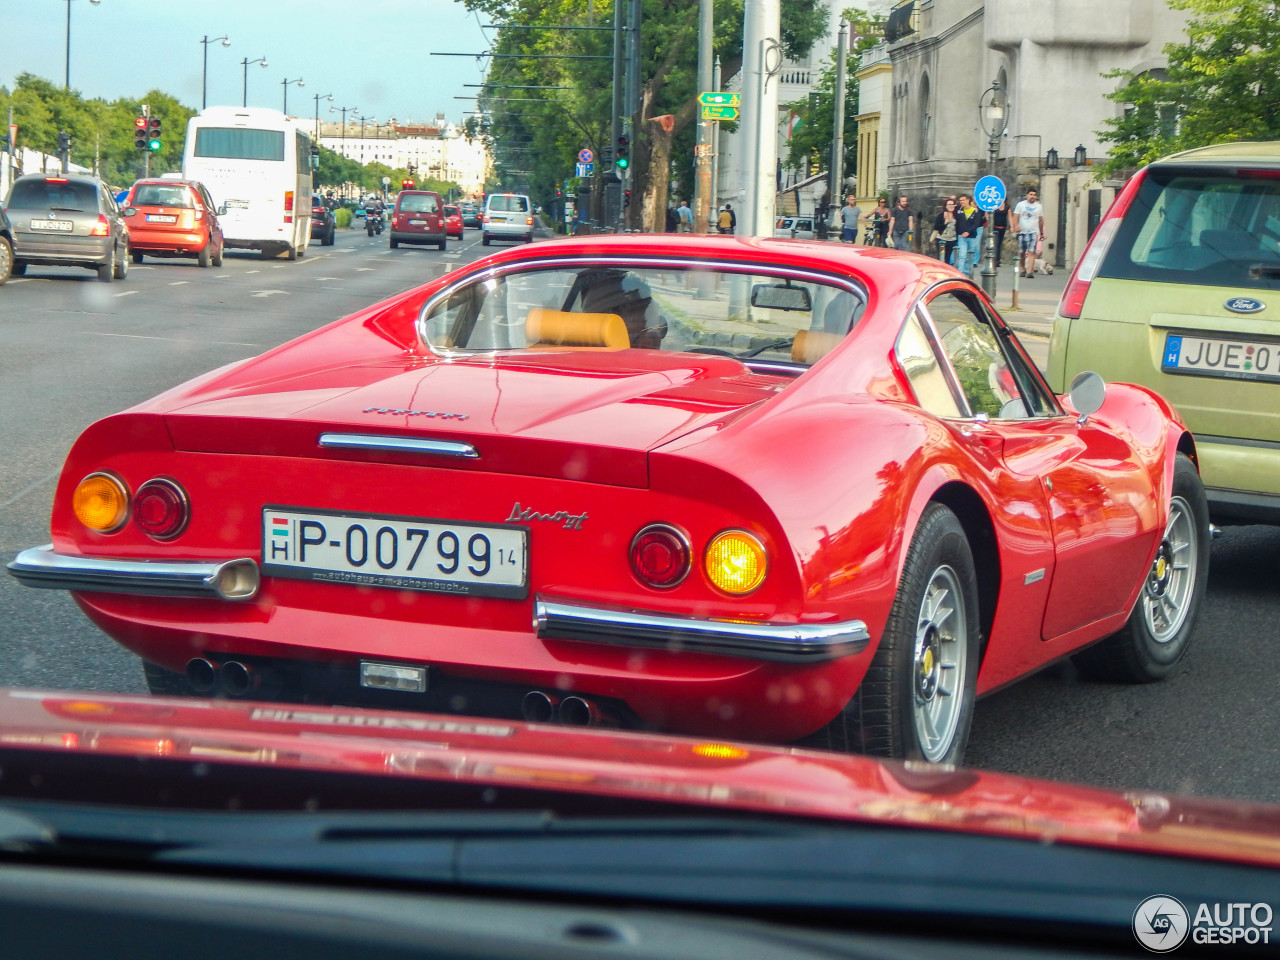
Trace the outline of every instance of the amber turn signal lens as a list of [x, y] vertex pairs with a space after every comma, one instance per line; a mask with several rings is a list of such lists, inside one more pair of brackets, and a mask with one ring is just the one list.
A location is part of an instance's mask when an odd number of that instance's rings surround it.
[[767, 569], [767, 555], [764, 547], [756, 537], [744, 531], [730, 530], [722, 533], [713, 538], [706, 549], [704, 565], [709, 580], [718, 588], [727, 593], [741, 595], [755, 590], [764, 580]]
[[124, 523], [128, 515], [129, 497], [127, 489], [121, 480], [108, 473], [93, 473], [83, 479], [74, 491], [72, 506], [77, 519], [89, 529], [109, 533], [119, 529]]

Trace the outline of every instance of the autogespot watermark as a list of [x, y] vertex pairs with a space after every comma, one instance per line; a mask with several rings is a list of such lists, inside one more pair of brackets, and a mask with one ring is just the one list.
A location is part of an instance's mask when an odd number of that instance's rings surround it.
[[1269, 944], [1274, 912], [1268, 903], [1198, 903], [1193, 913], [1178, 899], [1165, 895], [1156, 895], [1143, 900], [1134, 912], [1132, 926], [1136, 938], [1143, 947], [1154, 953], [1167, 953], [1176, 949], [1189, 939], [1195, 944]]

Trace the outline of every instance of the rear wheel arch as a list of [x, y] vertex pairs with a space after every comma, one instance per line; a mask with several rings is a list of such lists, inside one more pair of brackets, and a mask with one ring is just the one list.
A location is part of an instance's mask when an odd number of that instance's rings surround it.
[[974, 489], [958, 480], [943, 485], [931, 495], [930, 500], [947, 506], [955, 515], [963, 528], [973, 556], [978, 585], [980, 638], [980, 652], [984, 655], [998, 601], [1001, 570], [995, 527], [989, 509]]

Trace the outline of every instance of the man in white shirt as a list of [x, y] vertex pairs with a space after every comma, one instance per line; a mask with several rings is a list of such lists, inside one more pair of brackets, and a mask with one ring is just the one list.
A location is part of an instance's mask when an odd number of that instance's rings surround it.
[[1045, 237], [1044, 228], [1043, 206], [1038, 201], [1038, 192], [1034, 189], [1028, 189], [1026, 197], [1015, 206], [1012, 212], [1012, 227], [1018, 237], [1020, 256], [1021, 276], [1027, 278], [1033, 277], [1035, 260]]

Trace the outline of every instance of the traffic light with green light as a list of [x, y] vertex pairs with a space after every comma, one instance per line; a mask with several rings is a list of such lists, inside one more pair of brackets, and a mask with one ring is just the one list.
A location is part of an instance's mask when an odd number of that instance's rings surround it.
[[615, 166], [619, 169], [626, 169], [629, 164], [629, 138], [625, 136], [620, 136], [617, 140], [614, 153], [615, 159]]
[[163, 147], [161, 130], [162, 128], [162, 121], [157, 117], [150, 117], [148, 120], [148, 132], [147, 149], [153, 152], [159, 151]]

